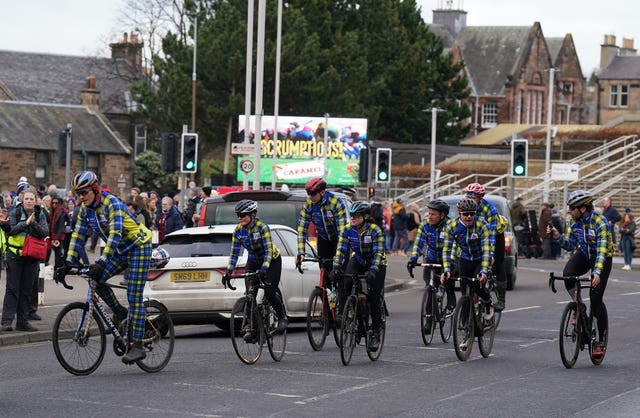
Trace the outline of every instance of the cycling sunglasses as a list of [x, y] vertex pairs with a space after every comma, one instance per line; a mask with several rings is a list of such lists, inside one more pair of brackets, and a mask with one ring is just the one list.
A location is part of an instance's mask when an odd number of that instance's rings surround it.
[[468, 217], [473, 216], [477, 213], [475, 212], [461, 212], [460, 215], [463, 216]]

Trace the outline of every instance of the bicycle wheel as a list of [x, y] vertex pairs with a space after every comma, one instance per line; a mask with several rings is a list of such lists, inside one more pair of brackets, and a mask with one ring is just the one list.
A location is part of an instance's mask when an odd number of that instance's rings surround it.
[[379, 346], [376, 351], [371, 351], [367, 344], [367, 354], [371, 361], [375, 361], [379, 358], [383, 348], [384, 344], [385, 337], [386, 331], [386, 302], [383, 298], [381, 306], [381, 318], [380, 337]]
[[[82, 302], [75, 302], [69, 304], [62, 309], [55, 320], [52, 331], [52, 342], [55, 356], [64, 369], [75, 375], [89, 375], [97, 369], [103, 360], [106, 350], [106, 336], [103, 323], [95, 311], [89, 318], [88, 305]], [[91, 321], [88, 335], [84, 337], [81, 333], [86, 321]]]
[[172, 320], [166, 309], [160, 302], [153, 300], [148, 300], [144, 302], [146, 312], [143, 344], [146, 354], [145, 358], [136, 362], [141, 369], [147, 372], [157, 372], [163, 369], [169, 362], [171, 358], [175, 341], [175, 332]]
[[460, 361], [466, 361], [469, 357], [473, 346], [474, 330], [473, 322], [474, 318], [473, 310], [471, 304], [471, 300], [469, 296], [465, 295], [459, 299], [453, 314], [453, 333], [454, 347], [456, 355]]
[[[441, 300], [440, 300], [438, 305], [439, 313], [439, 325], [441, 338], [444, 343], [447, 343], [451, 337], [452, 334], [453, 312], [451, 311], [447, 313], [446, 308], [449, 304], [449, 297], [446, 291]], [[450, 304], [453, 305], [453, 303]]]
[[606, 352], [608, 341], [608, 316], [605, 304], [602, 302], [601, 314], [605, 315], [607, 319], [605, 324], [605, 328], [602, 332], [602, 349], [603, 353], [602, 356], [596, 358], [593, 355], [594, 344], [598, 339], [599, 332], [596, 318], [590, 318], [592, 326], [591, 336], [591, 342], [589, 346], [589, 351], [591, 360], [593, 364], [597, 366], [601, 364], [604, 359]]
[[579, 353], [580, 345], [580, 336], [578, 326], [580, 319], [576, 314], [576, 302], [570, 302], [565, 306], [562, 317], [559, 334], [559, 346], [562, 363], [567, 368], [572, 368], [575, 364]]
[[273, 307], [269, 306], [269, 313], [267, 316], [267, 322], [263, 321], [266, 331], [266, 339], [268, 348], [271, 356], [274, 361], [279, 362], [282, 358], [285, 352], [287, 337], [287, 331], [285, 330], [281, 333], [276, 332], [277, 324], [278, 320], [277, 315]]
[[328, 307], [325, 303], [324, 291], [320, 288], [315, 288], [312, 292], [307, 303], [306, 320], [307, 334], [312, 348], [315, 352], [321, 350], [325, 342], [328, 332], [329, 324], [328, 311]]
[[[495, 321], [495, 311], [494, 316], [491, 321], [486, 321], [481, 316], [476, 318], [482, 328], [479, 333], [478, 338], [478, 342], [479, 348], [481, 355], [485, 358], [489, 357], [491, 352], [494, 340], [496, 328]], [[481, 309], [484, 309], [484, 304], [483, 304]]]
[[332, 329], [335, 343], [338, 348], [341, 346], [341, 342], [340, 337], [341, 339], [341, 334], [339, 322], [337, 318], [337, 314], [335, 309], [331, 309], [330, 311], [330, 315], [333, 315], [333, 320], [332, 320], [330, 325]]
[[260, 335], [262, 328], [262, 321], [260, 317], [254, 309], [250, 309], [250, 297], [244, 296], [235, 303], [230, 316], [230, 334], [234, 350], [241, 361], [246, 364], [254, 364], [261, 356], [264, 340]]
[[424, 290], [421, 307], [420, 329], [423, 342], [426, 346], [430, 345], [432, 341], [435, 328], [435, 313], [436, 305], [434, 302], [434, 293], [432, 287], [428, 287]]
[[346, 366], [350, 362], [356, 342], [356, 336], [358, 325], [357, 323], [356, 298], [351, 295], [347, 300], [344, 307], [342, 316], [341, 327], [340, 351], [342, 363]]

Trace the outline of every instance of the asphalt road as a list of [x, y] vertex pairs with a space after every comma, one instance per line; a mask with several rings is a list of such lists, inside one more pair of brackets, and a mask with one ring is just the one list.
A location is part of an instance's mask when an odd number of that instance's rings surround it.
[[[364, 348], [357, 346], [351, 364], [345, 368], [330, 336], [322, 352], [312, 352], [302, 324], [294, 324], [289, 330], [286, 356], [278, 363], [272, 361], [266, 349], [256, 365], [243, 365], [233, 351], [228, 335], [212, 326], [182, 326], [177, 329], [178, 337], [171, 363], [160, 373], [148, 374], [133, 366], [124, 366], [112, 352], [108, 352], [100, 368], [92, 375], [80, 378], [67, 374], [56, 361], [50, 342], [0, 347], [0, 416], [24, 417], [125, 416], [185, 417], [194, 416], [397, 416], [566, 417], [636, 416], [640, 400], [638, 349], [640, 331], [636, 325], [639, 310], [640, 280], [635, 273], [615, 269], [605, 295], [610, 321], [609, 349], [602, 365], [594, 368], [584, 350], [572, 370], [565, 369], [560, 360], [557, 339], [561, 312], [568, 296], [563, 290], [554, 295], [547, 287], [548, 271], [561, 272], [563, 263], [521, 260], [516, 291], [510, 292], [491, 356], [487, 360], [481, 357], [475, 344], [469, 362], [458, 361], [451, 345], [443, 343], [436, 337], [432, 346], [424, 347], [419, 332], [419, 307], [422, 283], [410, 283], [402, 290], [386, 294], [390, 312], [387, 337], [380, 360], [374, 363], [367, 358]], [[392, 258], [389, 276], [403, 279], [405, 258]]]

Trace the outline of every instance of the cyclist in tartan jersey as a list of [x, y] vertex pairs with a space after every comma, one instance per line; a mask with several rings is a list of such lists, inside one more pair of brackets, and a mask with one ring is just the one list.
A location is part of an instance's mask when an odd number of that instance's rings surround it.
[[[475, 200], [466, 198], [457, 203], [459, 218], [450, 222], [445, 226], [444, 233], [443, 256], [443, 272], [441, 276], [442, 281], [450, 279], [452, 262], [454, 257], [459, 258], [459, 269], [461, 277], [477, 277], [482, 284], [487, 280], [487, 274], [491, 264], [490, 237], [489, 227], [482, 217], [477, 216], [478, 205]], [[486, 311], [484, 313], [485, 320], [490, 321], [494, 315], [489, 291], [482, 285], [478, 289], [478, 295], [485, 300]], [[466, 293], [467, 280], [462, 280], [460, 285], [462, 293]], [[453, 248], [455, 243], [458, 249], [454, 254]]]
[[131, 334], [132, 346], [122, 360], [125, 364], [129, 364], [147, 357], [141, 342], [143, 338], [145, 313], [143, 292], [152, 256], [151, 232], [143, 225], [138, 223], [122, 201], [108, 192], [101, 189], [95, 174], [89, 170], [77, 174], [72, 181], [71, 190], [79, 196], [82, 202], [71, 238], [67, 255], [67, 263], [62, 269], [68, 269], [70, 265], [76, 265], [90, 231], [96, 233], [106, 244], [103, 253], [95, 263], [90, 266], [89, 276], [98, 282], [96, 291], [114, 312], [114, 318], [117, 324], [127, 317], [127, 311], [118, 301], [111, 288], [100, 284], [126, 269], [125, 276], [127, 283], [127, 296], [132, 329]]
[[283, 332], [288, 326], [288, 321], [283, 303], [277, 294], [281, 275], [282, 263], [279, 251], [273, 242], [268, 225], [256, 217], [258, 208], [257, 202], [247, 199], [238, 202], [234, 208], [239, 221], [233, 233], [230, 257], [225, 274], [222, 278], [223, 284], [228, 280], [234, 269], [243, 246], [248, 252], [246, 272], [258, 272], [265, 284], [264, 293], [267, 299], [276, 312], [278, 317], [277, 332]]
[[[595, 345], [592, 355], [596, 358], [603, 357], [603, 342], [607, 321], [606, 311], [602, 310], [603, 295], [605, 291], [612, 266], [612, 259], [614, 247], [608, 219], [593, 209], [594, 196], [583, 190], [576, 190], [570, 193], [567, 203], [569, 208], [568, 212], [572, 218], [573, 222], [567, 229], [563, 236], [554, 226], [547, 226], [547, 232], [551, 234], [553, 239], [568, 251], [578, 248], [564, 266], [563, 276], [579, 276], [591, 271], [591, 285], [590, 289], [591, 311], [597, 319], [599, 340]], [[574, 284], [565, 281], [566, 290], [571, 294]]]
[[[351, 219], [351, 226], [344, 229], [340, 237], [330, 276], [335, 281], [342, 273], [342, 265], [347, 255], [353, 252], [344, 272], [349, 273], [365, 274], [370, 294], [367, 298], [370, 308], [373, 332], [370, 342], [370, 349], [374, 351], [378, 350], [380, 339], [380, 330], [382, 323], [382, 297], [386, 272], [387, 261], [384, 249], [384, 234], [379, 226], [367, 219], [371, 208], [368, 203], [363, 201], [352, 202], [349, 212]], [[338, 310], [341, 311], [352, 288], [351, 279], [345, 279], [342, 284], [342, 290], [338, 295]]]

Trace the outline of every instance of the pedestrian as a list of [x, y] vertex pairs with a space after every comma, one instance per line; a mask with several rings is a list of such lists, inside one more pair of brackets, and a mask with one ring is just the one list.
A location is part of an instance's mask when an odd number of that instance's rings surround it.
[[166, 196], [162, 198], [162, 212], [159, 217], [158, 225], [159, 237], [159, 243], [162, 243], [166, 235], [172, 232], [183, 228], [183, 219], [171, 197]]
[[412, 250], [418, 231], [420, 225], [422, 220], [419, 211], [418, 206], [414, 203], [407, 206], [408, 212], [407, 232], [408, 238], [408, 244], [404, 250], [406, 254], [410, 248]]
[[623, 253], [624, 259], [624, 263], [623, 270], [631, 270], [631, 266], [633, 254], [636, 247], [635, 238], [634, 238], [636, 226], [633, 216], [632, 216], [630, 208], [626, 208], [621, 221], [619, 228], [621, 236], [620, 243], [620, 247]]
[[22, 203], [16, 207], [9, 217], [9, 224], [7, 246], [7, 280], [0, 327], [1, 331], [11, 331], [13, 319], [17, 316], [16, 331], [38, 331], [28, 321], [30, 294], [33, 286], [33, 282], [38, 276], [39, 261], [22, 255], [22, 250], [27, 236], [43, 239], [50, 233], [42, 208], [36, 205], [36, 193], [34, 188], [28, 188], [23, 194]]
[[542, 242], [542, 259], [553, 259], [551, 244], [551, 239], [547, 233], [547, 226], [551, 224], [552, 213], [550, 208], [549, 203], [544, 202], [541, 206], [541, 210], [538, 225], [538, 231], [539, 237]]
[[401, 199], [399, 198], [392, 204], [392, 226], [394, 233], [394, 237], [390, 255], [402, 255], [404, 249], [408, 243], [408, 215]]
[[[564, 233], [564, 222], [559, 213], [558, 212], [557, 208], [553, 207], [551, 209], [552, 215], [551, 220], [552, 225], [562, 234]], [[561, 249], [560, 244], [552, 240], [551, 241], [551, 253], [554, 259], [560, 258], [561, 254]]]
[[610, 231], [612, 235], [613, 243], [616, 244], [616, 236], [615, 229], [616, 223], [621, 222], [621, 217], [619, 213], [616, 208], [612, 205], [612, 201], [610, 197], [605, 197], [603, 200], [603, 210], [602, 215], [606, 217], [609, 222], [610, 227]]

